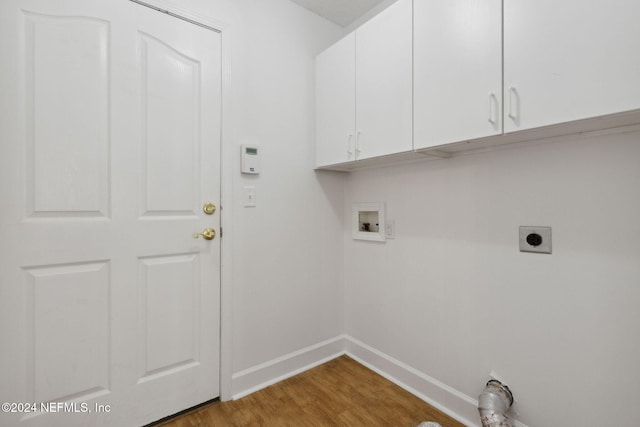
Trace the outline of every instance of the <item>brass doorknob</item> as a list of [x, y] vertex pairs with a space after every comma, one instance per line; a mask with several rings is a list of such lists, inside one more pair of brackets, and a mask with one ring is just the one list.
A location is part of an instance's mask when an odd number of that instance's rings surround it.
[[208, 202], [204, 204], [203, 208], [203, 212], [208, 215], [212, 215], [215, 212], [216, 208], [215, 204], [210, 202]]
[[206, 228], [201, 232], [203, 233], [194, 233], [193, 238], [196, 239], [200, 237], [198, 236], [202, 236], [205, 240], [213, 240], [215, 237], [216, 233], [214, 229], [212, 228]]

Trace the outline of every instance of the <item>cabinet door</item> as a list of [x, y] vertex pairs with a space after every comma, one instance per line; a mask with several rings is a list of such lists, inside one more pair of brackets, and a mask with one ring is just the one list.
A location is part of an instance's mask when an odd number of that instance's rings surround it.
[[416, 149], [500, 134], [502, 130], [502, 23], [502, 0], [431, 0], [427, 1], [416, 1], [414, 5], [414, 145]]
[[589, 1], [577, 0], [504, 0], [504, 60], [505, 132], [538, 127], [640, 108], [640, 26], [637, 21], [640, 16], [640, 2], [632, 0]]
[[355, 34], [351, 33], [316, 57], [316, 167], [346, 162], [355, 159]]
[[388, 8], [356, 30], [356, 107], [357, 155], [359, 159], [412, 150], [412, 0], [400, 0]]

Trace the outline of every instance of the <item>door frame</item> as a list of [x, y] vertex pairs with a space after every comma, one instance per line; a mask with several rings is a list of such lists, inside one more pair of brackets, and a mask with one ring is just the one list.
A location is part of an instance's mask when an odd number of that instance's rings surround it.
[[[231, 25], [223, 21], [209, 17], [205, 14], [193, 9], [185, 8], [167, 0], [126, 0], [142, 6], [146, 6], [156, 10], [160, 13], [165, 13], [177, 19], [182, 19], [196, 25], [200, 25], [219, 32], [221, 36], [221, 53], [222, 65], [221, 98], [220, 173], [220, 213], [221, 217], [220, 234], [221, 243], [220, 268], [220, 365], [219, 369], [220, 387], [220, 401], [227, 401], [232, 399], [232, 309], [232, 263], [231, 242], [233, 237], [232, 228], [232, 183], [234, 159], [231, 143], [233, 139], [230, 117], [230, 51], [232, 36]], [[221, 237], [224, 229], [228, 230], [226, 237]]]

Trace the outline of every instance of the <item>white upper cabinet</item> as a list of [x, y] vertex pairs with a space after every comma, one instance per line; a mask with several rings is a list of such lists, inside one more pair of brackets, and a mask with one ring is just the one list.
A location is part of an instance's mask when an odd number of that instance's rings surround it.
[[412, 0], [400, 0], [356, 30], [356, 154], [358, 159], [362, 159], [412, 150], [413, 146], [412, 131]]
[[316, 166], [329, 165], [355, 160], [355, 33], [351, 33], [316, 57]]
[[[614, 126], [640, 123], [640, 0], [581, 1], [573, 0], [399, 0], [317, 57], [316, 70], [317, 121], [316, 162], [318, 167], [347, 170], [378, 161], [358, 163], [354, 161], [400, 153], [406, 153], [393, 158], [411, 158], [412, 151], [440, 156], [483, 146], [499, 145], [522, 138], [531, 139]], [[545, 128], [530, 133], [517, 131]]]
[[316, 165], [320, 167], [389, 154], [412, 150], [412, 0], [400, 0], [316, 57]]
[[504, 61], [505, 133], [626, 111], [640, 108], [640, 2], [635, 0], [585, 1], [573, 0], [504, 0]]
[[414, 2], [414, 144], [416, 149], [502, 134], [502, 0], [421, 0]]

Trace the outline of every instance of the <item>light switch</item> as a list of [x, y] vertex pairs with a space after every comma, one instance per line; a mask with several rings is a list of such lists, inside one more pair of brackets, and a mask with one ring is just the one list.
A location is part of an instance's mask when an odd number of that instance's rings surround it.
[[244, 207], [256, 207], [256, 191], [255, 186], [244, 186]]
[[387, 239], [394, 239], [395, 237], [395, 221], [393, 220], [387, 220], [385, 226], [385, 235]]

